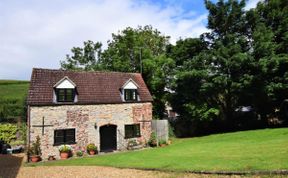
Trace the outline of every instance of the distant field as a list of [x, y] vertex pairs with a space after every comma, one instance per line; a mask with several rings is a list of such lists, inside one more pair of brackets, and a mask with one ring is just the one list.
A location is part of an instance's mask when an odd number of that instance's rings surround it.
[[264, 171], [275, 170], [288, 170], [288, 128], [282, 128], [280, 129], [268, 129], [221, 134], [217, 134], [208, 136], [173, 140], [173, 144], [169, 146], [161, 148], [148, 149], [139, 151], [133, 151], [82, 158], [56, 161], [33, 164], [31, 165], [64, 166], [77, 166], [75, 165], [90, 166], [94, 165], [103, 166], [108, 166], [126, 168], [137, 168], [166, 170], [183, 171], [253, 171], [260, 170]]
[[29, 82], [27, 81], [7, 80], [0, 80], [0, 118], [7, 118], [16, 117], [20, 115], [23, 115], [24, 113], [25, 100], [27, 95], [29, 86]]

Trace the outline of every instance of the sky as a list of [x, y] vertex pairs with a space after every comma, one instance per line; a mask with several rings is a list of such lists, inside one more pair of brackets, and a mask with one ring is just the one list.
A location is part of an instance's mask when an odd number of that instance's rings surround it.
[[[60, 69], [60, 61], [65, 59], [66, 54], [70, 54], [70, 49], [75, 46], [82, 47], [84, 41], [90, 40], [103, 42], [104, 48], [107, 40], [111, 39], [111, 34], [116, 33], [128, 27], [136, 28], [138, 26], [151, 25], [163, 34], [171, 37], [170, 43], [174, 44], [179, 38], [197, 37], [201, 34], [208, 31], [206, 27], [208, 13], [204, 5], [204, 0], [80, 0], [50, 0], [46, 1], [32, 0], [0, 0], [0, 79], [30, 80], [32, 68], [41, 68]], [[247, 0], [246, 9], [254, 8], [259, 0]]]

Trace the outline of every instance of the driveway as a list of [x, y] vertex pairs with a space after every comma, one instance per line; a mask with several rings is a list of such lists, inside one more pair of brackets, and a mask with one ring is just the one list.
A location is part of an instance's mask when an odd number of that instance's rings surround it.
[[[0, 178], [52, 178], [50, 177], [57, 178], [69, 178], [73, 177], [78, 178], [135, 178], [166, 178], [171, 177], [178, 178], [211, 177], [232, 177], [230, 176], [204, 175], [184, 173], [161, 172], [157, 171], [148, 171], [132, 169], [122, 169], [109, 167], [93, 166], [41, 166], [33, 167], [21, 166], [24, 162], [24, 154], [19, 154], [15, 155], [0, 155]], [[241, 177], [239, 176], [231, 176], [234, 177]]]
[[8, 155], [4, 155], [0, 154], [0, 178], [11, 178], [9, 177], [13, 178], [17, 176], [20, 170], [21, 166], [24, 161], [24, 154], [18, 154]]

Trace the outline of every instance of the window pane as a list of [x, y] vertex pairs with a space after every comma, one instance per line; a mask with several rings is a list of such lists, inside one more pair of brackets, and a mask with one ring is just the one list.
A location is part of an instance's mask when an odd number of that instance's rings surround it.
[[63, 137], [55, 137], [54, 142], [54, 144], [63, 144], [64, 142]]
[[57, 97], [57, 101], [60, 102], [73, 102], [74, 100], [75, 93], [75, 89], [57, 89], [56, 91]]
[[60, 144], [64, 143], [64, 131], [62, 130], [55, 130], [54, 133], [54, 144]]
[[64, 137], [64, 133], [63, 130], [55, 130], [55, 136], [58, 137]]
[[66, 101], [73, 101], [74, 97], [73, 99], [73, 90], [71, 89], [66, 89]]
[[55, 130], [54, 133], [54, 144], [64, 144], [75, 143], [75, 129], [63, 129], [61, 130]]
[[125, 138], [132, 138], [133, 136], [133, 125], [125, 125]]
[[65, 90], [63, 89], [58, 89], [57, 92], [57, 101], [65, 101]]
[[66, 132], [66, 136], [69, 135], [69, 136], [74, 135], [75, 135], [75, 129], [67, 129]]
[[132, 95], [133, 100], [136, 100], [136, 92], [137, 91], [133, 90]]
[[66, 136], [65, 143], [74, 143], [75, 141], [75, 129], [69, 129], [67, 130], [66, 131]]
[[126, 101], [130, 101], [137, 100], [137, 97], [136, 90], [132, 89], [125, 89], [124, 91], [125, 95], [125, 99]]
[[138, 137], [142, 136], [140, 134], [140, 124], [135, 124], [131, 125], [125, 125], [125, 138], [131, 138]]
[[75, 136], [73, 135], [69, 136], [66, 136], [65, 144], [66, 143], [75, 143]]

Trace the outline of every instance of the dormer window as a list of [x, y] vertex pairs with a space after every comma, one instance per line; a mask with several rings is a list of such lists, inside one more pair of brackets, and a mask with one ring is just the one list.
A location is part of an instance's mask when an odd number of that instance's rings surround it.
[[125, 101], [137, 101], [137, 90], [135, 89], [124, 89], [124, 97]]
[[73, 81], [68, 78], [69, 77], [65, 77], [62, 79], [54, 85], [54, 91], [55, 93], [54, 102], [60, 102], [58, 103], [65, 102], [75, 102], [77, 101], [76, 84], [72, 82]]
[[121, 91], [122, 89], [121, 93], [123, 101], [130, 102], [139, 101], [139, 99], [140, 99], [137, 91], [138, 89], [138, 85], [131, 79], [130, 79], [122, 86]]
[[57, 102], [74, 102], [75, 94], [75, 89], [57, 89], [56, 87], [56, 92]]

